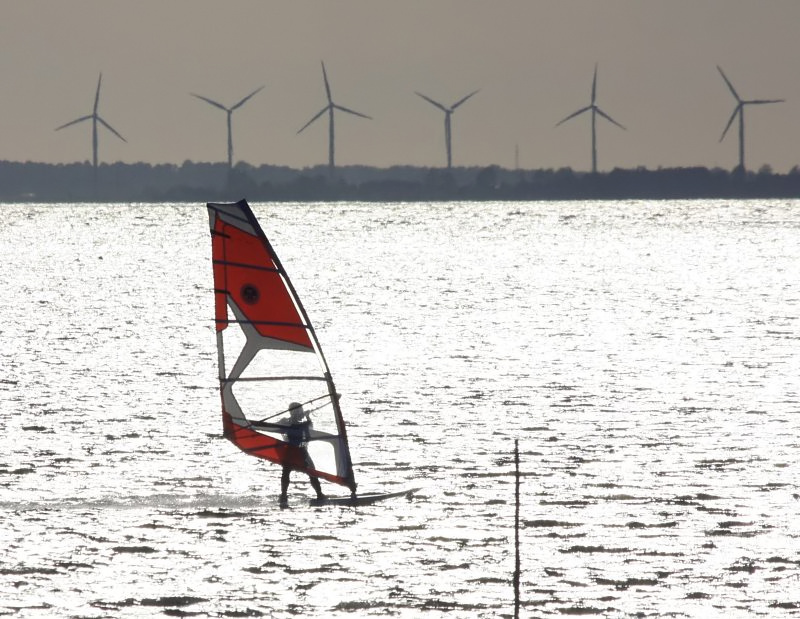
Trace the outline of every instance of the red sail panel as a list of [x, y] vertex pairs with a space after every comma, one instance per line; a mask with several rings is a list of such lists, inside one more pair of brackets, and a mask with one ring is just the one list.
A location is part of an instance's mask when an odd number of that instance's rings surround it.
[[253, 325], [260, 335], [312, 349], [312, 344], [306, 328], [292, 300], [267, 246], [261, 238], [217, 216], [214, 226], [212, 245], [212, 256], [214, 268], [215, 304], [217, 330], [225, 329], [229, 320], [227, 310], [228, 300], [232, 301]]
[[225, 436], [239, 448], [246, 453], [279, 464], [288, 466], [295, 470], [301, 471], [340, 485], [346, 485], [350, 483], [349, 479], [324, 471], [307, 467], [307, 456], [302, 449], [292, 446], [285, 442], [264, 434], [259, 433], [251, 428], [237, 424], [226, 412], [224, 418]]

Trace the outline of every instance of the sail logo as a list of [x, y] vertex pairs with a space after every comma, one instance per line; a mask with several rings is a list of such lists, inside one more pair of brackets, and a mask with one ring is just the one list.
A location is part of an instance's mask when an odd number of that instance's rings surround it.
[[242, 300], [249, 305], [253, 305], [257, 303], [260, 297], [259, 289], [254, 285], [249, 283], [242, 286], [240, 293]]

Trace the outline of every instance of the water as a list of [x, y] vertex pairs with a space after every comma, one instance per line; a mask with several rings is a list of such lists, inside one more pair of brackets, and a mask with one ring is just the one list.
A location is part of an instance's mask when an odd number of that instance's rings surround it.
[[311, 488], [298, 478], [287, 510], [278, 510], [279, 469], [236, 451], [220, 434], [209, 237], [204, 205], [21, 205], [0, 208], [0, 249], [4, 274], [0, 391], [0, 511], [0, 617], [295, 616], [499, 617], [513, 613], [513, 441], [519, 438], [522, 462], [522, 617], [574, 615], [720, 617], [800, 614], [800, 490], [798, 479], [800, 340], [800, 202], [653, 202], [434, 204], [265, 204], [253, 205], [312, 317], [343, 398], [359, 487], [366, 492], [421, 487], [415, 498], [356, 509], [308, 507]]

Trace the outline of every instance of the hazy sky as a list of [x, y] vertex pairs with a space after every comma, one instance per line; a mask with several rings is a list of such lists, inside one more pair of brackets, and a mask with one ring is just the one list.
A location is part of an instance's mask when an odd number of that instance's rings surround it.
[[590, 135], [588, 114], [555, 128], [556, 122], [589, 103], [593, 68], [598, 63], [598, 105], [628, 131], [601, 120], [598, 127], [599, 169], [698, 165], [731, 168], [738, 162], [736, 125], [721, 144], [718, 140], [736, 103], [715, 67], [720, 64], [743, 99], [784, 98], [785, 103], [747, 108], [747, 168], [768, 164], [781, 173], [800, 163], [800, 0], [337, 0], [23, 0], [0, 0], [0, 110], [0, 160], [53, 162], [85, 161], [91, 158], [90, 122], [55, 132], [57, 126], [91, 112], [99, 72], [103, 73], [99, 113], [129, 141], [125, 143], [103, 129], [100, 135], [100, 161], [171, 163], [226, 160], [226, 113], [190, 96], [193, 91], [229, 106], [263, 84], [265, 88], [233, 115], [235, 160], [303, 167], [327, 162], [327, 121], [323, 117], [298, 136], [296, 131], [326, 104], [320, 62], [325, 61], [335, 102], [373, 117], [371, 121], [340, 113], [337, 122], [337, 164], [444, 166], [443, 113], [413, 94], [416, 90], [449, 105], [475, 89], [481, 90], [453, 115], [453, 165], [514, 165], [517, 146], [520, 167], [590, 169]]

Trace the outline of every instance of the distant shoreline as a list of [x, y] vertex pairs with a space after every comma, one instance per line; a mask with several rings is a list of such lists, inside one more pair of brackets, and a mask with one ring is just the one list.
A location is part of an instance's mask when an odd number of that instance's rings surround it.
[[451, 168], [341, 166], [332, 172], [325, 166], [300, 169], [270, 165], [254, 166], [239, 162], [231, 171], [223, 163], [144, 164], [101, 164], [95, 172], [89, 163], [57, 164], [0, 161], [0, 201], [8, 203], [37, 202], [135, 202], [150, 203], [239, 199], [242, 195], [253, 201], [301, 202], [312, 201], [416, 202], [421, 201], [497, 201], [645, 199], [707, 199], [800, 198], [800, 166], [785, 174], [776, 174], [766, 165], [756, 172], [702, 167], [644, 169], [620, 169], [594, 174], [565, 168], [554, 170], [512, 170], [496, 166]]

